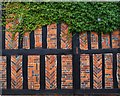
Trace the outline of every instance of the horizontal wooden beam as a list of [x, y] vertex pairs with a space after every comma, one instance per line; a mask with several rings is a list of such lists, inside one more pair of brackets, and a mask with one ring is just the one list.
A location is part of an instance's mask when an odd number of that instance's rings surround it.
[[72, 54], [72, 50], [68, 49], [44, 49], [40, 48], [42, 49], [10, 49], [2, 50], [2, 54], [3, 56], [10, 55], [59, 55], [57, 54], [61, 55], [62, 54], [63, 55]]
[[[2, 52], [2, 56], [13, 55], [64, 55], [73, 54], [71, 49], [45, 49], [41, 48], [39, 49], [3, 49]], [[79, 48], [79, 52], [82, 54], [95, 54], [110, 53], [119, 53], [120, 52], [120, 48], [112, 48], [108, 49], [98, 49], [84, 50], [80, 50]]]
[[55, 94], [59, 94], [64, 95], [64, 94], [68, 95], [77, 94], [75, 95], [82, 94], [120, 94], [120, 89], [75, 89], [77, 90], [73, 89], [63, 89], [49, 90], [35, 90], [27, 89], [29, 90], [25, 89], [3, 89], [2, 91], [2, 95], [46, 95], [50, 94], [48, 95]]
[[82, 54], [96, 54], [109, 53], [119, 53], [120, 52], [120, 48], [111, 48], [107, 49], [97, 49], [85, 50], [80, 50], [79, 48], [79, 52]]

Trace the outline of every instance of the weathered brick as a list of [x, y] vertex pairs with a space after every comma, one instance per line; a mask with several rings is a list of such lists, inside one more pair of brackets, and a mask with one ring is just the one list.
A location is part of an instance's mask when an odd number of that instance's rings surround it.
[[61, 40], [61, 48], [64, 49], [71, 49], [72, 47], [72, 34], [68, 34], [68, 26], [66, 24], [62, 23], [61, 26], [61, 32], [60, 36]]
[[94, 32], [91, 32], [91, 49], [98, 49], [98, 34]]
[[29, 49], [30, 47], [30, 43], [29, 32], [26, 32], [23, 37], [23, 48], [25, 49]]
[[4, 56], [0, 56], [0, 81], [1, 85], [0, 88], [2, 89], [6, 89], [6, 57]]
[[73, 83], [72, 70], [72, 56], [70, 55], [62, 55], [61, 59], [62, 61], [61, 60], [62, 64], [62, 71], [61, 84], [61, 88], [64, 89], [71, 89], [73, 87]]
[[96, 89], [102, 89], [102, 55], [100, 54], [93, 54], [93, 82], [94, 80], [93, 84], [93, 88]]
[[90, 67], [89, 54], [81, 54], [80, 57], [80, 70], [81, 68], [80, 72], [81, 86], [80, 84], [81, 88], [86, 89], [86, 88], [90, 88], [90, 69], [89, 65]]
[[112, 48], [120, 48], [120, 31], [116, 31], [112, 33]]
[[31, 89], [39, 90], [40, 88], [40, 56], [34, 55], [29, 55], [28, 58], [28, 88]]
[[102, 34], [102, 47], [103, 49], [110, 48], [110, 35], [108, 34]]
[[47, 48], [57, 48], [57, 29], [55, 28], [57, 28], [56, 24], [50, 24], [52, 25], [48, 25], [47, 28]]
[[46, 63], [45, 61], [46, 65], [45, 63], [45, 75], [46, 85], [46, 89], [56, 89], [57, 87], [57, 59], [56, 55], [46, 55], [45, 58]]
[[82, 32], [79, 36], [80, 45], [80, 49], [84, 50], [88, 50], [88, 43], [87, 36], [87, 32], [83, 33]]
[[35, 48], [39, 48], [42, 47], [42, 28], [39, 28], [34, 31], [35, 43]]
[[22, 56], [21, 55], [15, 56], [16, 55], [12, 56], [11, 57], [11, 88], [14, 89], [22, 89], [22, 86], [23, 82], [22, 84], [23, 79], [22, 70]]
[[18, 43], [19, 35], [20, 34], [16, 33], [13, 39], [12, 38], [12, 33], [10, 32], [6, 32], [5, 35], [5, 48], [8, 49], [18, 49]]
[[113, 88], [113, 81], [112, 68], [113, 68], [112, 64], [113, 62], [112, 58], [112, 54], [111, 53], [107, 53], [106, 55], [105, 53], [105, 88], [109, 89], [110, 87], [110, 89]]

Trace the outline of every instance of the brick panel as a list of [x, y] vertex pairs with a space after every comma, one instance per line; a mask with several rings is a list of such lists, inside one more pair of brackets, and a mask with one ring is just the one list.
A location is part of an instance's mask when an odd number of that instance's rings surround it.
[[29, 34], [30, 33], [26, 32], [23, 37], [23, 48], [25, 49], [29, 49], [30, 47], [30, 41]]
[[91, 49], [98, 49], [98, 37], [97, 33], [93, 32], [91, 32]]
[[18, 43], [19, 35], [20, 34], [16, 33], [14, 38], [12, 38], [12, 33], [10, 32], [6, 32], [5, 35], [5, 48], [8, 49], [18, 49]]
[[0, 86], [1, 84], [0, 88], [5, 89], [6, 89], [6, 57], [4, 56], [0, 56], [0, 84], [1, 82]]
[[[13, 47], [12, 37], [12, 33], [7, 31], [5, 33], [5, 49], [12, 49]], [[6, 30], [10, 30], [8, 29], [12, 27], [12, 23], [8, 23], [7, 25], [6, 23]]]
[[68, 26], [66, 24], [62, 23], [61, 26], [61, 35], [60, 33], [61, 41], [61, 48], [64, 49], [71, 49], [72, 47], [72, 34], [68, 34]]
[[56, 89], [57, 87], [57, 60], [56, 55], [46, 55], [45, 58], [46, 63], [45, 66], [45, 75], [46, 85], [46, 89]]
[[120, 31], [116, 31], [112, 33], [112, 47], [115, 48], [120, 48]]
[[39, 90], [40, 86], [40, 56], [34, 55], [29, 55], [28, 58], [28, 89], [32, 89]]
[[112, 61], [113, 56], [112, 58], [113, 55], [110, 53], [106, 54], [105, 55], [105, 87], [106, 89], [110, 89], [113, 88], [113, 79], [112, 70], [113, 66], [112, 68], [113, 59]]
[[72, 89], [73, 85], [73, 81], [72, 72], [72, 56], [70, 55], [62, 55], [61, 59], [62, 61], [61, 60], [62, 64], [62, 75], [61, 79], [62, 77], [61, 82], [61, 88], [64, 89]]
[[118, 66], [117, 72], [117, 76], [118, 86], [120, 89], [120, 53], [118, 53], [117, 56], [117, 68]]
[[23, 84], [22, 80], [23, 82], [22, 68], [22, 56], [20, 55], [16, 55], [18, 56], [11, 56], [11, 88], [14, 89], [22, 89], [22, 82]]
[[48, 25], [47, 28], [47, 48], [57, 48], [57, 28], [56, 24], [50, 24], [52, 25]]
[[88, 45], [87, 32], [83, 33], [82, 32], [79, 36], [80, 40], [79, 38], [80, 44], [80, 49], [84, 50], [88, 50]]
[[42, 47], [42, 27], [41, 29], [39, 28], [34, 31], [35, 43], [35, 48], [39, 48]]
[[102, 47], [103, 49], [110, 48], [110, 35], [108, 34], [102, 34]]
[[102, 89], [102, 55], [100, 54], [93, 54], [93, 82], [94, 80], [93, 84], [93, 88], [96, 89]]
[[90, 69], [89, 65], [90, 67], [89, 54], [81, 54], [80, 57], [80, 69], [81, 69], [80, 73], [81, 85], [80, 85], [82, 89], [90, 88]]

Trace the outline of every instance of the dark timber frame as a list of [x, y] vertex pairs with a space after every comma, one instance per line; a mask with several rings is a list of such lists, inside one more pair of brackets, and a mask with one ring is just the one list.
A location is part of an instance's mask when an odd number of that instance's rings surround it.
[[[18, 49], [5, 49], [5, 30], [4, 32], [5, 26], [2, 26], [2, 41], [1, 40], [2, 44], [2, 56], [6, 56], [7, 58], [7, 73], [6, 71], [7, 79], [7, 89], [2, 89], [2, 94], [5, 95], [22, 95], [47, 94], [89, 94], [112, 94], [112, 93], [116, 94], [120, 94], [120, 89], [118, 89], [118, 84], [116, 74], [117, 64], [117, 60], [116, 62], [117, 57], [116, 55], [119, 51], [120, 53], [120, 48], [112, 48], [112, 41], [110, 38], [110, 44], [111, 48], [109, 49], [102, 49], [101, 40], [101, 35], [99, 32], [98, 37], [99, 49], [91, 49], [91, 36], [90, 32], [87, 32], [88, 40], [88, 50], [81, 50], [79, 47], [79, 33], [73, 33], [72, 42], [72, 49], [61, 49], [60, 35], [61, 31], [61, 24], [57, 24], [57, 49], [47, 49], [47, 40], [46, 42], [47, 34], [47, 26], [43, 26], [42, 29], [42, 48], [40, 49], [35, 49], [35, 47], [34, 32], [31, 32], [30, 37], [30, 49], [22, 49], [22, 39], [21, 41], [19, 37], [19, 45]], [[28, 55], [40, 55], [40, 64], [41, 62], [40, 71], [40, 89], [38, 90], [34, 90], [28, 89], [28, 82], [27, 77], [28, 79], [27, 73], [27, 69]], [[57, 89], [53, 90], [46, 90], [45, 87], [45, 55], [57, 55]], [[23, 67], [22, 65], [23, 71], [23, 89], [11, 89], [11, 55], [23, 55]], [[61, 89], [61, 55], [67, 55], [70, 54], [72, 55], [73, 71], [73, 89]], [[81, 83], [80, 78], [80, 58], [80, 54], [89, 54], [90, 58], [90, 89], [81, 89], [80, 86]], [[102, 63], [103, 61], [102, 68], [102, 89], [93, 89], [93, 54], [102, 54]], [[104, 53], [113, 53], [113, 65], [114, 63], [113, 70], [113, 84], [114, 88], [112, 89], [105, 89], [105, 72], [104, 61], [105, 63], [104, 57]], [[0, 10], [3, 14], [2, 14], [4, 17], [4, 13]], [[19, 34], [20, 36], [22, 35], [20, 34]], [[111, 38], [111, 33], [110, 36]]]

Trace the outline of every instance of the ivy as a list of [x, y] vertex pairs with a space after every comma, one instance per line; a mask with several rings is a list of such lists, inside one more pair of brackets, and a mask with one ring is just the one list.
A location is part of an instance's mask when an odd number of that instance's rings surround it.
[[23, 34], [26, 32], [30, 32], [35, 29], [45, 25], [48, 25], [54, 23], [66, 23], [69, 27], [69, 32], [83, 32], [88, 31], [101, 32], [106, 33], [111, 32], [120, 28], [120, 7], [119, 2], [77, 2], [14, 2], [10, 3], [5, 3], [5, 11], [6, 11], [5, 15], [5, 19], [7, 19], [5, 23], [13, 22], [12, 30], [8, 29], [13, 33], [20, 32]]

